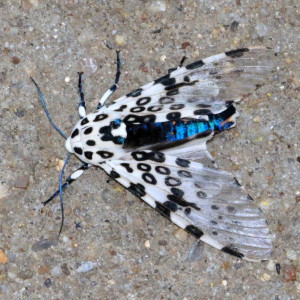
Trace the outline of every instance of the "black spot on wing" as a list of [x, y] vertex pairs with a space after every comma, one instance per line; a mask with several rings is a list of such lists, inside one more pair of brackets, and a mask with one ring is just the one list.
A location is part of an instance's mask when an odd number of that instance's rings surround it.
[[140, 106], [148, 104], [151, 100], [151, 98], [149, 97], [141, 97], [143, 98], [139, 98], [136, 102], [136, 104]]
[[148, 164], [143, 163], [139, 163], [138, 165], [137, 163], [137, 168], [142, 171], [149, 172], [151, 170], [151, 166]]
[[78, 147], [75, 147], [74, 150], [74, 152], [80, 155], [82, 155], [83, 151], [82, 152], [82, 148]]
[[107, 118], [109, 116], [106, 114], [98, 114], [94, 119], [93, 121], [96, 122], [101, 121]]
[[151, 160], [156, 162], [163, 163], [165, 160], [165, 155], [161, 152], [150, 152], [138, 151], [134, 151], [136, 152], [132, 152], [131, 154], [133, 158], [134, 159], [138, 161]]
[[166, 118], [170, 121], [179, 121], [180, 117], [181, 117], [181, 113], [179, 112], [170, 112], [172, 113], [168, 113], [166, 116]]
[[140, 96], [143, 90], [144, 89], [141, 88], [134, 90], [126, 95], [128, 97], [135, 97]]
[[179, 170], [177, 173], [179, 177], [183, 177], [190, 178], [192, 177], [192, 175], [189, 171], [183, 170]]
[[184, 104], [174, 104], [170, 106], [170, 110], [176, 110], [183, 109], [184, 108]]
[[171, 201], [167, 201], [162, 204], [169, 209], [171, 210], [169, 211], [176, 212], [178, 209], [178, 205], [175, 203]]
[[188, 232], [193, 235], [197, 238], [198, 238], [198, 239], [202, 237], [204, 233], [203, 232], [203, 231], [196, 227], [192, 225], [189, 225], [184, 229]]
[[128, 107], [126, 106], [128, 105], [122, 105], [117, 109], [115, 111], [121, 112]]
[[168, 74], [166, 75], [161, 77], [155, 80], [154, 83], [155, 84], [161, 83], [161, 84], [166, 86], [174, 84], [176, 82], [175, 78], [170, 78], [170, 74]]
[[173, 96], [179, 94], [179, 89], [173, 89], [171, 90], [166, 93], [166, 96]]
[[114, 179], [120, 178], [120, 175], [116, 172], [112, 170], [110, 173], [110, 176]]
[[89, 151], [85, 151], [84, 154], [87, 159], [91, 160], [93, 155], [93, 152]]
[[236, 250], [230, 247], [226, 246], [224, 247], [220, 250], [228, 254], [235, 256], [239, 258], [243, 258], [244, 256], [245, 255]]
[[133, 170], [128, 163], [121, 163], [120, 165], [124, 167], [128, 173], [132, 173], [133, 171]]
[[198, 82], [198, 80], [194, 80], [196, 81], [188, 82], [181, 82], [176, 84], [170, 85], [165, 87], [165, 90], [168, 91], [175, 89], [178, 89], [184, 86], [190, 86], [195, 85], [196, 82]]
[[84, 125], [88, 123], [90, 121], [86, 118], [84, 118], [81, 122], [80, 124], [83, 126]]
[[236, 58], [237, 57], [241, 57], [243, 56], [245, 52], [249, 52], [249, 49], [247, 48], [242, 48], [240, 49], [232, 50], [225, 52], [226, 55], [230, 57]]
[[79, 134], [79, 132], [78, 128], [76, 128], [71, 135], [71, 138], [73, 138]]
[[158, 105], [154, 105], [147, 108], [147, 110], [151, 112], [157, 112], [161, 110], [162, 110], [162, 106]]
[[189, 167], [190, 163], [190, 161], [185, 159], [177, 158], [176, 161], [175, 161], [178, 166], [183, 167]]
[[96, 144], [97, 143], [93, 140], [89, 140], [85, 143], [89, 146], [95, 146]]
[[168, 175], [165, 179], [165, 184], [168, 186], [177, 186], [181, 185], [181, 180], [178, 178], [173, 177], [169, 176]]
[[207, 197], [207, 194], [206, 193], [202, 191], [198, 191], [196, 194], [198, 198], [202, 199]]
[[208, 116], [212, 115], [212, 112], [208, 109], [199, 109], [194, 111], [194, 115], [208, 115]]
[[164, 216], [169, 219], [170, 219], [170, 213], [171, 213], [170, 209], [166, 207], [160, 203], [156, 201], [155, 203], [156, 205], [156, 210], [162, 214]]
[[182, 189], [175, 188], [171, 188], [171, 191], [173, 194], [174, 195], [177, 197], [178, 197], [182, 198], [184, 195], [184, 191], [180, 190]]
[[191, 209], [192, 208], [189, 207], [185, 208], [184, 212], [187, 216], [188, 215], [191, 213]]
[[150, 173], [143, 173], [142, 176], [142, 178], [146, 183], [154, 185], [158, 182], [157, 181], [154, 176]]
[[171, 172], [169, 168], [162, 166], [156, 166], [155, 169], [158, 174], [167, 175], [169, 175]]
[[145, 110], [145, 107], [139, 106], [141, 107], [134, 107], [130, 109], [130, 112], [137, 113], [141, 112]]
[[112, 157], [113, 155], [114, 154], [108, 151], [98, 151], [96, 152], [100, 157], [101, 155], [101, 158], [107, 159]]
[[194, 62], [190, 64], [186, 65], [186, 69], [190, 70], [202, 67], [204, 64], [205, 63], [201, 60]]
[[93, 127], [88, 127], [90, 128], [85, 129], [84, 134], [86, 135], [90, 134], [93, 130]]
[[145, 191], [145, 187], [141, 184], [137, 183], [138, 184], [135, 184], [131, 182], [129, 188], [128, 186], [128, 190], [134, 194], [135, 195], [139, 197], [142, 197], [146, 195]]
[[175, 100], [174, 98], [170, 97], [164, 97], [166, 96], [162, 97], [159, 99], [159, 103], [162, 104], [170, 104], [174, 102]]

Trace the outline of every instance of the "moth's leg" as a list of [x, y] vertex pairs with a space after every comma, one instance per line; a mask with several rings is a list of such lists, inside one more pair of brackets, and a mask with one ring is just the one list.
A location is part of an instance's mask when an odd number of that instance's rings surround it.
[[180, 62], [178, 67], [176, 68], [172, 68], [168, 69], [168, 74], [169, 74], [174, 71], [177, 70], [177, 69], [182, 67], [184, 63], [187, 58], [188, 57], [184, 56], [183, 57]]
[[[65, 190], [67, 186], [68, 186], [80, 177], [84, 172], [86, 170], [92, 166], [91, 164], [83, 163], [81, 167], [74, 171], [66, 180], [63, 184], [62, 187], [63, 190]], [[59, 190], [57, 190], [50, 198], [43, 202], [41, 202], [45, 205], [52, 201], [55, 197], [59, 195]]]
[[183, 56], [178, 67], [179, 68], [181, 68], [186, 60], [187, 58], [187, 56]]
[[79, 75], [78, 82], [78, 92], [80, 97], [80, 101], [78, 105], [78, 110], [80, 118], [81, 119], [83, 119], [86, 115], [86, 109], [84, 97], [84, 94], [82, 86], [82, 78], [83, 72], [78, 72], [78, 77]]
[[114, 83], [103, 95], [100, 100], [97, 106], [97, 109], [100, 109], [104, 104], [107, 99], [117, 90], [118, 86], [119, 79], [121, 74], [121, 66], [120, 57], [119, 55], [120, 51], [116, 51], [117, 59], [116, 58], [117, 64], [117, 70]]

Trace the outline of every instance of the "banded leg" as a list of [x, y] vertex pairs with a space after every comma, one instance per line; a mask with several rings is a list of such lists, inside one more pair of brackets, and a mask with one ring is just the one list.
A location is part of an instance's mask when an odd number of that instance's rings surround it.
[[80, 101], [78, 105], [78, 110], [80, 118], [81, 119], [83, 119], [86, 115], [86, 109], [84, 97], [84, 94], [82, 86], [82, 78], [83, 72], [78, 72], [79, 77], [78, 80], [78, 92], [80, 97]]
[[[92, 166], [91, 164], [83, 163], [81, 167], [74, 171], [66, 180], [63, 184], [62, 187], [63, 192], [66, 188], [68, 186], [80, 177], [84, 172], [86, 170]], [[43, 202], [41, 202], [45, 205], [46, 205], [50, 202], [56, 197], [60, 194], [59, 188], [50, 198]]]
[[121, 74], [121, 66], [120, 57], [119, 55], [120, 51], [116, 51], [117, 59], [117, 70], [114, 83], [103, 95], [100, 100], [97, 106], [97, 110], [101, 108], [104, 104], [107, 99], [117, 90], [118, 86], [119, 79]]

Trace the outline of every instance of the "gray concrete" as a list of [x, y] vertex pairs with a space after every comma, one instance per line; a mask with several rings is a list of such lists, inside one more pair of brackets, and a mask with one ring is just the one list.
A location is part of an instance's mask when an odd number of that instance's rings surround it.
[[[236, 299], [300, 299], [300, 263], [299, 238], [300, 233], [299, 130], [300, 73], [299, 66], [300, 10], [298, 0], [251, 1], [247, 0], [225, 1], [104, 1], [67, 0], [62, 1], [23, 0], [0, 1], [0, 41], [1, 51], [0, 74], [0, 141], [1, 182], [0, 191], [0, 247], [3, 252], [0, 268], [0, 299]], [[58, 163], [65, 157], [64, 141], [52, 128], [46, 119], [29, 76], [33, 76], [42, 88], [51, 115], [60, 128], [69, 133], [77, 118], [77, 71], [84, 69], [87, 106], [91, 112], [101, 95], [112, 82], [115, 71], [115, 50], [120, 48], [124, 65], [117, 97], [164, 74], [168, 68], [176, 66], [184, 54], [190, 58], [188, 62], [227, 50], [250, 45], [263, 45], [272, 47], [278, 54], [278, 68], [262, 88], [239, 104], [240, 117], [236, 128], [217, 136], [209, 145], [209, 149], [221, 166], [235, 175], [262, 209], [275, 236], [273, 260], [263, 263], [253, 263], [240, 260], [220, 252], [207, 245], [197, 245], [194, 238], [185, 234], [141, 201], [114, 182], [106, 182], [108, 178], [101, 170], [91, 169], [79, 181], [69, 188], [64, 197], [66, 221], [59, 243], [55, 240], [61, 222], [58, 201], [44, 208], [41, 204], [58, 187]], [[72, 157], [67, 173], [78, 166], [78, 161]], [[282, 266], [280, 274], [274, 269], [277, 262]], [[74, 221], [80, 222], [82, 229], [76, 229]], [[294, 269], [298, 278], [293, 278]]]

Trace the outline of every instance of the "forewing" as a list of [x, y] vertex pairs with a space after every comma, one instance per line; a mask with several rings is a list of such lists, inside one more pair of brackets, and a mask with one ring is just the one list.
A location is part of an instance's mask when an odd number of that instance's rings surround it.
[[111, 110], [121, 111], [124, 115], [142, 116], [155, 114], [155, 122], [161, 122], [166, 121], [168, 113], [180, 112], [182, 118], [203, 118], [208, 112], [217, 113], [224, 110], [230, 102], [240, 100], [242, 96], [251, 92], [259, 85], [263, 83], [272, 69], [274, 61], [273, 54], [271, 50], [261, 47], [241, 49], [230, 51], [209, 57], [180, 68], [154, 81], [139, 88], [116, 100], [109, 108]]
[[231, 174], [227, 172], [210, 168], [198, 163], [178, 158], [160, 152], [141, 151], [129, 153], [123, 160], [108, 161], [101, 166], [108, 174], [136, 195], [146, 201], [149, 205], [158, 210], [176, 224], [194, 235], [201, 240], [223, 251], [248, 260], [257, 261], [269, 258], [272, 247], [268, 228], [259, 208], [255, 205], [253, 201], [242, 189]]

